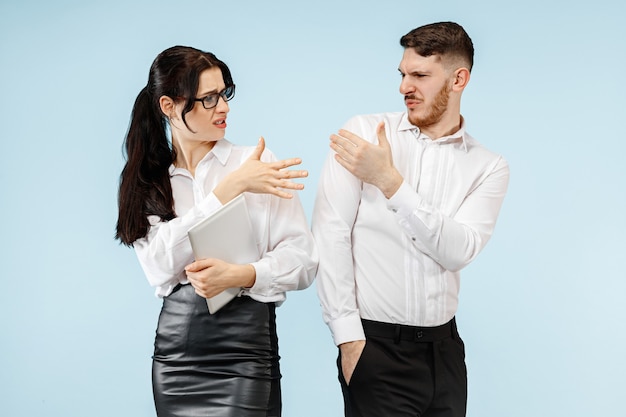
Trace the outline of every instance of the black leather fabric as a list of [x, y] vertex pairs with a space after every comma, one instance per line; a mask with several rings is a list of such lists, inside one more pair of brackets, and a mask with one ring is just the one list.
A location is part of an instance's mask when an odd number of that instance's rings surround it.
[[275, 322], [275, 305], [262, 303], [245, 296], [235, 299], [215, 314], [209, 315], [205, 299], [197, 295], [191, 285], [178, 286], [173, 293], [164, 299], [156, 334], [153, 361], [153, 390], [156, 409], [159, 417], [217, 416], [222, 417], [277, 417], [281, 415], [280, 378], [278, 347]]

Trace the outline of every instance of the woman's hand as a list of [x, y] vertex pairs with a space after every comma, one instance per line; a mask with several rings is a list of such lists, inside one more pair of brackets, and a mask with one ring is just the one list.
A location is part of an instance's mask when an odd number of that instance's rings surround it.
[[193, 262], [185, 267], [185, 271], [188, 279], [197, 294], [205, 298], [210, 298], [218, 294], [228, 288], [251, 287], [254, 285], [256, 277], [256, 271], [252, 265], [248, 264], [242, 265], [232, 264], [216, 259], [209, 258]]
[[265, 148], [265, 142], [262, 136], [252, 155], [238, 168], [221, 181], [213, 191], [217, 198], [224, 204], [244, 192], [272, 194], [282, 198], [290, 199], [292, 195], [282, 189], [302, 190], [304, 185], [291, 181], [297, 178], [305, 178], [309, 173], [305, 170], [287, 170], [286, 168], [297, 165], [302, 162], [300, 158], [293, 158], [267, 163], [260, 160], [262, 154]]

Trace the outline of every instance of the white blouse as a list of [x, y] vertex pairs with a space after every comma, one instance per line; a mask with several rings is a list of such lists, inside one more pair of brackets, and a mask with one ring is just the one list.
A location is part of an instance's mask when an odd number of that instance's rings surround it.
[[[248, 146], [237, 146], [222, 138], [199, 163], [195, 172], [195, 179], [187, 170], [171, 166], [170, 171], [176, 218], [169, 221], [163, 221], [157, 216], [148, 216], [151, 226], [146, 237], [136, 240], [133, 246], [150, 285], [156, 287], [156, 296], [163, 297], [169, 295], [178, 283], [188, 283], [183, 267], [193, 262], [194, 258], [187, 234], [188, 229], [222, 206], [212, 191], [223, 178], [241, 166], [250, 156], [255, 148]], [[255, 285], [243, 292], [258, 301], [283, 303], [286, 291], [307, 288], [314, 279], [318, 262], [318, 256], [315, 244], [307, 224], [306, 217], [296, 192], [290, 200], [267, 194], [244, 193], [261, 259], [251, 264], [257, 272]], [[265, 162], [277, 161], [276, 157], [267, 148], [260, 159]]]

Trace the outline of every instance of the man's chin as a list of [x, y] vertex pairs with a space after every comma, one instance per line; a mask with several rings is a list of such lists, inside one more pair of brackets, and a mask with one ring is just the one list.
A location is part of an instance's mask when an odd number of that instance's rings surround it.
[[423, 124], [423, 119], [419, 118], [420, 117], [412, 116], [409, 112], [408, 117], [408, 121], [413, 125], [419, 128], [422, 128]]

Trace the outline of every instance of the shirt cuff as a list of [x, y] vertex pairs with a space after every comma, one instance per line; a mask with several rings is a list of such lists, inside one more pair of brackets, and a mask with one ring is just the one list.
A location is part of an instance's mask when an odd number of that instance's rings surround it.
[[211, 214], [223, 206], [223, 205], [213, 192], [212, 192], [204, 198], [196, 207], [199, 209], [201, 214], [205, 217]]
[[420, 197], [405, 180], [400, 187], [392, 197], [387, 200], [387, 208], [395, 213], [402, 218], [409, 217], [413, 212], [417, 208], [421, 205], [422, 201]]
[[328, 323], [333, 337], [334, 343], [338, 346], [343, 343], [366, 339], [360, 316], [357, 314], [351, 314], [351, 315], [339, 318]]
[[253, 286], [247, 289], [251, 294], [257, 294], [263, 296], [268, 296], [270, 292], [272, 281], [272, 277], [269, 263], [265, 261], [261, 260], [250, 264], [255, 268], [256, 273], [255, 282]]

